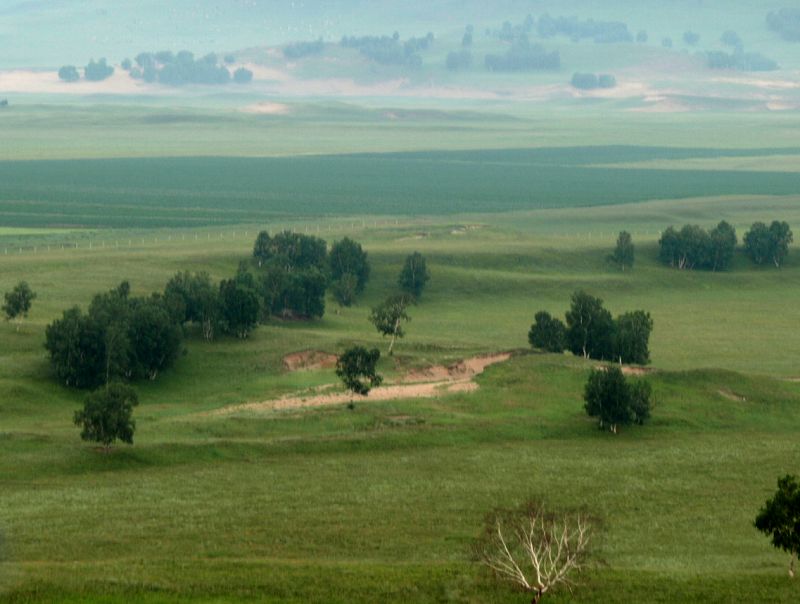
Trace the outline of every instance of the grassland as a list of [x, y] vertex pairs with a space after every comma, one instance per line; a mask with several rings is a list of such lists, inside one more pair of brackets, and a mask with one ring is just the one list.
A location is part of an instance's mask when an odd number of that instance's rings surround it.
[[[314, 324], [270, 322], [246, 342], [222, 341], [208, 346], [193, 335], [176, 367], [153, 383], [141, 384], [136, 445], [104, 456], [79, 441], [69, 418], [82, 396], [52, 383], [42, 347], [43, 327], [64, 309], [127, 277], [139, 294], [158, 289], [177, 269], [208, 270], [217, 278], [229, 274], [250, 249], [242, 227], [199, 230], [206, 240], [151, 230], [144, 244], [135, 239], [144, 231], [82, 232], [97, 242], [130, 236], [132, 248], [100, 247], [45, 251], [49, 234], [2, 232], [0, 239], [24, 237], [39, 250], [0, 256], [0, 291], [25, 276], [39, 294], [33, 314], [20, 333], [3, 325], [0, 381], [0, 528], [5, 538], [0, 601], [351, 601], [487, 602], [524, 601], [524, 597], [495, 584], [470, 559], [469, 548], [488, 509], [539, 493], [558, 505], [586, 504], [605, 521], [596, 545], [599, 563], [584, 579], [573, 601], [796, 601], [798, 587], [785, 578], [785, 562], [749, 524], [779, 474], [797, 469], [800, 459], [796, 436], [800, 385], [793, 383], [800, 346], [792, 336], [800, 311], [786, 301], [796, 298], [799, 266], [793, 256], [783, 271], [754, 269], [743, 257], [725, 274], [674, 272], [655, 263], [655, 231], [667, 224], [691, 221], [709, 225], [724, 217], [741, 228], [757, 218], [800, 219], [796, 198], [763, 196], [687, 200], [493, 214], [408, 218], [363, 217], [363, 229], [355, 219], [318, 222], [329, 241], [347, 233], [363, 242], [374, 265], [373, 277], [358, 307], [332, 312]], [[228, 404], [262, 400], [334, 381], [331, 371], [287, 373], [280, 362], [284, 354], [309, 348], [337, 352], [353, 341], [384, 346], [366, 320], [367, 309], [390, 290], [403, 256], [416, 248], [427, 255], [433, 278], [394, 360], [382, 360], [382, 369], [390, 379], [410, 368], [490, 351], [523, 349], [534, 311], [564, 312], [571, 292], [580, 287], [602, 296], [613, 313], [641, 307], [652, 311], [656, 325], [652, 343], [656, 408], [652, 425], [613, 437], [599, 432], [581, 411], [581, 391], [590, 364], [562, 356], [523, 355], [484, 374], [477, 393], [331, 408], [212, 416], [203, 413]], [[638, 259], [634, 272], [622, 274], [604, 261], [619, 227], [636, 232]]]

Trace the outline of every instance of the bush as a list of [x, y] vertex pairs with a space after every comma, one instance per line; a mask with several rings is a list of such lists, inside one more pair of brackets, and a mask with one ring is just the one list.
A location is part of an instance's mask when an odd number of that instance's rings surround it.
[[86, 67], [84, 73], [85, 79], [89, 81], [102, 81], [111, 76], [114, 72], [114, 68], [106, 64], [106, 59], [103, 58], [96, 62], [92, 59]]
[[607, 429], [614, 434], [618, 434], [619, 426], [633, 424], [643, 425], [650, 416], [651, 402], [651, 386], [644, 382], [629, 383], [618, 366], [609, 367], [592, 370], [586, 385], [584, 393], [585, 409], [588, 416], [598, 418], [599, 428]]

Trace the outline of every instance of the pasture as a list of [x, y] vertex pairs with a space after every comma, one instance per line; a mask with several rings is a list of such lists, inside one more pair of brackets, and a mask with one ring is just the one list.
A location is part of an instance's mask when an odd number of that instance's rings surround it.
[[[797, 197], [761, 195], [495, 213], [410, 217], [366, 216], [327, 222], [312, 214], [294, 224], [333, 241], [346, 233], [365, 244], [374, 273], [358, 306], [337, 311], [331, 299], [324, 319], [309, 323], [270, 321], [245, 342], [224, 339], [209, 345], [190, 333], [185, 357], [155, 382], [139, 384], [136, 444], [104, 456], [79, 440], [70, 417], [84, 396], [53, 383], [42, 346], [44, 326], [64, 310], [127, 277], [138, 295], [157, 290], [178, 270], [208, 270], [216, 279], [230, 274], [249, 251], [257, 225], [205, 229], [84, 231], [79, 248], [42, 247], [69, 236], [5, 230], [0, 239], [27, 237], [24, 251], [0, 256], [0, 291], [25, 277], [40, 296], [20, 333], [4, 323], [0, 356], [0, 529], [4, 538], [0, 601], [351, 601], [488, 602], [525, 601], [525, 596], [494, 583], [470, 558], [470, 547], [488, 510], [538, 494], [559, 505], [586, 505], [604, 521], [595, 545], [598, 563], [581, 581], [573, 601], [796, 601], [798, 587], [784, 576], [787, 559], [751, 527], [752, 518], [780, 475], [799, 466], [796, 431], [800, 386], [794, 382], [799, 345], [792, 336], [800, 311], [786, 301], [797, 296], [799, 262], [792, 254], [783, 270], [757, 269], [738, 256], [730, 273], [681, 273], [661, 266], [655, 261], [657, 229], [690, 221], [709, 226], [725, 218], [742, 232], [753, 220], [779, 218], [798, 223]], [[308, 349], [337, 353], [353, 341], [386, 348], [366, 319], [368, 309], [392, 290], [403, 257], [416, 249], [426, 255], [433, 278], [393, 359], [382, 358], [381, 371], [392, 381], [410, 369], [494, 351], [527, 349], [527, 330], [537, 309], [562, 314], [575, 288], [600, 295], [614, 314], [642, 307], [652, 313], [656, 325], [651, 342], [656, 407], [652, 424], [613, 436], [599, 432], [582, 411], [581, 393], [590, 364], [568, 356], [521, 354], [478, 377], [479, 391], [425, 398], [281, 411], [243, 411], [221, 416], [208, 413], [227, 405], [265, 400], [335, 382], [332, 370], [288, 372], [281, 363], [285, 354]], [[636, 269], [622, 274], [605, 261], [620, 228], [632, 230], [637, 248]], [[110, 242], [128, 238], [132, 247], [115, 248]]]

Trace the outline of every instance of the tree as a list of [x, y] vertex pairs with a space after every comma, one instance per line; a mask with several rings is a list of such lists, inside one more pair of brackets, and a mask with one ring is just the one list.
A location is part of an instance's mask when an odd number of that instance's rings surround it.
[[370, 275], [370, 267], [367, 254], [360, 244], [347, 237], [334, 243], [328, 256], [331, 278], [333, 282], [341, 280], [344, 275], [349, 274], [357, 278], [356, 289], [357, 294], [362, 293]]
[[419, 252], [415, 252], [406, 258], [404, 265], [399, 277], [398, 282], [401, 290], [411, 295], [416, 300], [420, 298], [422, 292], [430, 278], [427, 268], [425, 259]]
[[80, 80], [80, 75], [76, 67], [72, 65], [65, 65], [60, 68], [58, 72], [58, 76], [62, 81], [69, 82], [74, 82]]
[[649, 337], [653, 327], [653, 321], [649, 313], [640, 310], [626, 313], [618, 317], [615, 322], [613, 338], [614, 356], [620, 363], [644, 365], [650, 363], [649, 348]]
[[261, 231], [257, 236], [254, 245], [253, 256], [258, 263], [260, 268], [265, 262], [271, 258], [273, 251], [272, 253], [271, 239], [267, 231]]
[[585, 512], [559, 512], [548, 510], [542, 502], [533, 500], [514, 510], [496, 510], [487, 517], [483, 533], [475, 548], [478, 559], [500, 578], [518, 585], [531, 595], [533, 604], [537, 604], [545, 594], [562, 586], [570, 590], [573, 586], [572, 575], [586, 568], [589, 557], [589, 542], [591, 530], [591, 520]]
[[587, 358], [601, 359], [610, 358], [612, 351], [612, 339], [614, 324], [611, 314], [603, 307], [603, 301], [582, 291], [573, 293], [570, 310], [566, 314], [567, 338], [567, 346], [572, 353]]
[[788, 248], [793, 240], [793, 235], [789, 225], [785, 222], [773, 221], [768, 228], [762, 221], [754, 223], [744, 237], [745, 251], [754, 263], [761, 265], [771, 261], [776, 267], [780, 267], [788, 254]]
[[566, 347], [566, 328], [563, 322], [544, 311], [541, 311], [535, 314], [535, 323], [531, 326], [528, 337], [531, 347], [554, 353], [563, 353]]
[[700, 39], [700, 35], [698, 33], [690, 31], [686, 31], [683, 35], [683, 40], [686, 44], [691, 46], [695, 46], [699, 43]]
[[103, 81], [112, 75], [115, 69], [111, 66], [107, 65], [105, 57], [97, 61], [91, 60], [87, 66], [85, 67], [84, 74], [85, 79], [89, 81]]
[[620, 368], [616, 365], [592, 370], [584, 390], [585, 410], [590, 417], [598, 417], [600, 429], [607, 427], [613, 434], [617, 434], [619, 425], [628, 425], [632, 423], [642, 424], [650, 417], [650, 400], [651, 392], [649, 384], [645, 385], [632, 385], [628, 383]]
[[65, 385], [80, 388], [95, 388], [104, 382], [106, 362], [105, 339], [102, 327], [90, 317], [82, 313], [78, 306], [63, 312], [62, 318], [55, 321], [46, 327], [46, 338], [45, 347], [49, 354], [51, 363], [57, 376]]
[[621, 231], [619, 234], [614, 252], [611, 256], [611, 261], [619, 266], [624, 272], [626, 268], [632, 268], [634, 263], [634, 246], [630, 233], [626, 231]]
[[376, 365], [380, 357], [380, 352], [376, 349], [368, 350], [361, 346], [355, 346], [346, 350], [337, 361], [336, 374], [343, 382], [346, 387], [353, 393], [366, 396], [372, 388], [379, 386], [382, 382], [382, 377], [376, 371]]
[[355, 302], [358, 292], [358, 278], [351, 273], [345, 273], [336, 281], [332, 282], [332, 292], [339, 305], [345, 307], [349, 307]]
[[133, 408], [138, 405], [138, 398], [135, 391], [128, 386], [117, 383], [111, 383], [89, 395], [86, 399], [82, 410], [76, 411], [74, 418], [74, 424], [81, 428], [81, 439], [85, 441], [97, 442], [103, 445], [104, 450], [107, 454], [111, 446], [117, 439], [132, 446], [136, 423], [132, 418]]
[[711, 267], [712, 271], [725, 270], [731, 265], [737, 243], [737, 237], [735, 228], [725, 221], [721, 221], [714, 229], [710, 231], [711, 249]]
[[761, 532], [770, 536], [773, 546], [790, 554], [789, 577], [794, 577], [797, 558], [800, 553], [800, 485], [796, 476], [787, 475], [778, 480], [778, 489], [773, 497], [765, 502], [755, 519], [754, 526]]
[[253, 78], [253, 72], [250, 70], [242, 67], [235, 70], [233, 74], [233, 81], [237, 84], [246, 84], [251, 82]]
[[164, 293], [164, 304], [175, 322], [179, 324], [194, 323], [200, 326], [205, 340], [211, 341], [220, 322], [219, 291], [212, 283], [208, 274], [203, 272], [192, 274], [187, 271], [175, 275], [166, 285]]
[[130, 377], [130, 371], [132, 356], [129, 334], [129, 319], [131, 311], [131, 301], [129, 300], [130, 286], [127, 281], [122, 281], [118, 287], [106, 293], [95, 295], [90, 305], [88, 313], [91, 320], [100, 328], [103, 335], [105, 356], [105, 370], [104, 383], [108, 384], [113, 377]]
[[245, 279], [221, 280], [219, 288], [220, 314], [225, 330], [229, 333], [241, 339], [246, 339], [252, 331], [257, 326], [260, 308], [259, 300], [253, 283]]
[[154, 381], [159, 372], [171, 366], [178, 356], [181, 345], [181, 330], [177, 323], [172, 320], [159, 297], [136, 302], [131, 313], [128, 326], [128, 339], [131, 349], [131, 366], [127, 375], [132, 378], [146, 378]]
[[16, 323], [16, 331], [19, 331], [20, 324], [25, 317], [26, 319], [31, 307], [32, 301], [36, 298], [36, 294], [25, 281], [20, 281], [11, 291], [5, 294], [5, 302], [2, 308], [7, 320], [14, 320]]
[[410, 303], [409, 296], [402, 294], [398, 294], [389, 297], [380, 305], [371, 310], [370, 320], [380, 334], [391, 338], [388, 354], [392, 355], [395, 342], [397, 338], [402, 338], [405, 334], [401, 323], [411, 321], [406, 311]]

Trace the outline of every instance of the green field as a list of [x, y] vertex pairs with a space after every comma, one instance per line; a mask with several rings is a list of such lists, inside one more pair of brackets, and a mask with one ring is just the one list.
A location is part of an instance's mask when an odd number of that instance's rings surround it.
[[[596, 542], [597, 563], [581, 581], [571, 601], [797, 601], [798, 587], [784, 576], [787, 557], [775, 552], [750, 523], [779, 475], [798, 468], [797, 430], [800, 385], [795, 382], [800, 345], [792, 335], [800, 310], [786, 302], [797, 296], [800, 265], [792, 255], [783, 270], [757, 269], [738, 256], [730, 273], [679, 273], [655, 263], [657, 229], [689, 221], [709, 226], [724, 217], [742, 230], [755, 219], [800, 219], [796, 196], [711, 198], [505, 213], [400, 218], [397, 223], [373, 216], [316, 222], [329, 242], [347, 233], [363, 242], [373, 262], [373, 277], [360, 304], [337, 313], [331, 299], [324, 319], [309, 324], [270, 322], [245, 342], [225, 340], [209, 345], [192, 335], [176, 367], [152, 383], [141, 383], [136, 444], [104, 456], [80, 441], [69, 419], [83, 396], [53, 384], [42, 346], [44, 326], [70, 304], [87, 304], [92, 294], [128, 277], [136, 294], [158, 289], [179, 269], [208, 270], [217, 278], [228, 275], [249, 252], [254, 226], [196, 231], [207, 238], [179, 238], [176, 231], [127, 231], [83, 233], [93, 240], [132, 239], [131, 248], [100, 247], [45, 250], [44, 243], [66, 236], [5, 230], [0, 239], [25, 237], [32, 248], [0, 257], [0, 291], [25, 276], [40, 296], [20, 334], [3, 325], [0, 378], [0, 528], [4, 537], [0, 601], [331, 601], [522, 602], [525, 597], [496, 584], [469, 557], [486, 511], [539, 493], [558, 505], [585, 504], [604, 521]], [[366, 319], [368, 308], [390, 291], [404, 255], [416, 249], [426, 254], [433, 277], [393, 361], [383, 359], [382, 370], [392, 380], [409, 368], [500, 350], [525, 350], [527, 329], [537, 309], [563, 313], [573, 290], [581, 287], [604, 298], [613, 313], [645, 307], [655, 319], [652, 349], [656, 406], [652, 424], [613, 436], [600, 432], [582, 413], [581, 392], [590, 364], [567, 356], [523, 355], [487, 370], [476, 393], [292, 411], [241, 412], [227, 417], [204, 414], [228, 404], [264, 400], [335, 381], [332, 371], [286, 372], [280, 359], [287, 353], [308, 349], [339, 352], [352, 341], [383, 346]], [[635, 271], [623, 274], [605, 263], [618, 228], [634, 231], [638, 254]], [[597, 159], [589, 152], [574, 163]]]

